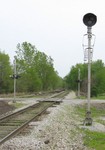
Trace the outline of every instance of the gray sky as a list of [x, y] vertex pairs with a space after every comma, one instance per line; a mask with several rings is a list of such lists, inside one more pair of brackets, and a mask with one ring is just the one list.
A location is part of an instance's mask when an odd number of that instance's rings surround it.
[[102, 59], [105, 64], [105, 5], [104, 0], [0, 0], [0, 49], [5, 51], [5, 53], [9, 55], [12, 61], [15, 54], [17, 44], [26, 41], [36, 46], [37, 49], [46, 53], [47, 55], [52, 57], [54, 61], [54, 67], [58, 72], [61, 77], [63, 77], [69, 73], [71, 67], [76, 64], [84, 62], [84, 56], [82, 44], [83, 35], [87, 33], [87, 27], [82, 23], [83, 16], [87, 13], [94, 13], [97, 17], [97, 21], [96, 25], [92, 29], [92, 33], [96, 35], [95, 48], [94, 46], [93, 60]]

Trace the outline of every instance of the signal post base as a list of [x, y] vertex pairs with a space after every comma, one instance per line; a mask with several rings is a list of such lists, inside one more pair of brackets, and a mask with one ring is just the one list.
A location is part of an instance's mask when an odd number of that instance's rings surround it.
[[87, 111], [85, 121], [84, 119], [83, 125], [89, 126], [90, 124], [91, 126], [93, 121], [91, 117], [91, 112], [89, 111]]

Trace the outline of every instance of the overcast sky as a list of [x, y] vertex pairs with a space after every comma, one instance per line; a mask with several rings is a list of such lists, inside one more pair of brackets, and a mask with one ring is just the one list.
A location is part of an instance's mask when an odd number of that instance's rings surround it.
[[35, 45], [37, 49], [45, 53], [49, 56], [51, 56], [54, 61], [54, 67], [58, 72], [61, 77], [66, 76], [69, 72], [72, 66], [78, 63], [84, 63], [84, 54], [82, 44], [83, 35], [87, 33], [87, 27], [84, 25], [82, 20], [84, 15], [87, 13], [94, 13], [97, 17], [97, 21], [96, 25], [92, 29], [92, 33], [96, 35], [96, 37], [93, 55], [93, 60], [102, 59], [105, 64], [105, 4], [104, 0], [0, 0], [0, 49], [10, 56], [12, 62], [15, 54], [17, 44], [25, 41], [29, 42], [33, 45]]

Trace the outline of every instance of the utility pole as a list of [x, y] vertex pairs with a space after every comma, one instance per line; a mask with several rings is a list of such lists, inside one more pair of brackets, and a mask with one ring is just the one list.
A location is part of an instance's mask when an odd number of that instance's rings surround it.
[[88, 60], [88, 83], [87, 87], [88, 85], [87, 90], [88, 88], [87, 95], [87, 108], [86, 117], [84, 121], [84, 125], [92, 125], [92, 120], [91, 115], [90, 104], [91, 90], [91, 66], [92, 54], [92, 50], [93, 50], [91, 41], [92, 39], [93, 34], [92, 34], [91, 30], [93, 25], [95, 25], [97, 21], [97, 17], [93, 14], [91, 13], [87, 13], [89, 14], [84, 15], [83, 20], [84, 23], [87, 27], [87, 34], [84, 35], [87, 36], [88, 41], [87, 43], [87, 47], [85, 49], [86, 55], [88, 56], [86, 56]]

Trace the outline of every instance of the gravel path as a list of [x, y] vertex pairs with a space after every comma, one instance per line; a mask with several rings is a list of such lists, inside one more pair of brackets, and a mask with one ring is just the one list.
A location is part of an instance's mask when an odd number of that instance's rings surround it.
[[84, 101], [72, 99], [73, 97], [74, 99], [75, 95], [72, 91], [68, 96], [65, 97], [65, 101], [56, 107], [50, 108], [47, 110], [51, 112], [50, 113], [40, 121], [30, 123], [29, 130], [29, 132], [27, 132], [23, 135], [21, 134], [4, 143], [0, 148], [0, 150], [89, 150], [89, 148], [86, 148], [83, 144], [83, 136], [81, 132], [78, 129], [80, 123], [80, 119], [76, 113], [75, 112], [75, 105], [79, 104], [84, 102]]

